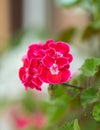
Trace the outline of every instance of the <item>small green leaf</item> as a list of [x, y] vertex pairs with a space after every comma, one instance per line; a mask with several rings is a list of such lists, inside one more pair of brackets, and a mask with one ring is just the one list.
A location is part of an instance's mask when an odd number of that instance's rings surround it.
[[80, 69], [82, 70], [83, 75], [88, 76], [86, 77], [90, 77], [94, 75], [95, 75], [95, 74], [98, 70], [99, 65], [100, 67], [100, 58], [89, 58], [91, 59], [86, 59], [85, 62]]
[[97, 87], [90, 87], [86, 89], [82, 92], [81, 99], [81, 103], [84, 108], [88, 107], [89, 105], [97, 101], [98, 99], [97, 90], [95, 88]]
[[100, 103], [98, 103], [94, 106], [93, 110], [92, 115], [93, 113], [93, 116], [96, 121], [100, 121]]
[[73, 130], [73, 121], [71, 122], [69, 122], [62, 127], [62, 130]]
[[79, 120], [75, 119], [74, 124], [74, 130], [80, 130], [79, 123], [78, 125], [78, 121]]

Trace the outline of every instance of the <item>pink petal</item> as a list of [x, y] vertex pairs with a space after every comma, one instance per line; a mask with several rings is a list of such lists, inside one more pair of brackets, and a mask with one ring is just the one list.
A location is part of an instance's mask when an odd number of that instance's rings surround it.
[[32, 59], [29, 66], [29, 72], [32, 76], [33, 75], [37, 72], [38, 72], [37, 67], [38, 69], [39, 61], [36, 59]]
[[64, 56], [64, 54], [69, 52], [70, 50], [70, 48], [68, 44], [64, 42], [60, 42], [60, 41], [55, 44], [57, 44], [56, 49], [56, 51], [62, 53]]
[[69, 63], [67, 59], [68, 58], [60, 57], [62, 58], [57, 58], [56, 61], [57, 66], [58, 64], [58, 68], [61, 68], [65, 66]]
[[67, 54], [63, 55], [68, 59], [69, 63], [72, 62], [73, 58], [74, 57], [70, 54], [65, 53]]
[[33, 50], [36, 49], [34, 50], [42, 48], [43, 44], [42, 42], [38, 43], [32, 43], [31, 46], [30, 44], [28, 48]]
[[[42, 45], [40, 44], [33, 44], [31, 45], [30, 45], [28, 50], [27, 55], [29, 59], [37, 57], [40, 57], [41, 55], [42, 52], [43, 53], [41, 50], [42, 50]], [[40, 54], [40, 50], [41, 52]]]
[[27, 57], [27, 55], [26, 55], [22, 57], [23, 65], [24, 67], [28, 67], [29, 63], [29, 61]]
[[43, 46], [44, 49], [48, 49], [50, 43], [54, 42], [54, 40], [50, 39], [48, 40], [47, 40]]
[[45, 67], [43, 67], [43, 70], [41, 76], [40, 74], [40, 79], [44, 82], [46, 83], [57, 84], [59, 83], [61, 79], [61, 74], [60, 76], [58, 72], [57, 76], [56, 74], [53, 75], [50, 71], [50, 70]]
[[53, 57], [55, 57], [55, 50], [52, 48], [48, 49], [47, 48], [46, 55]]
[[70, 79], [71, 75], [70, 71], [66, 68], [65, 68], [61, 70], [61, 83], [65, 83], [66, 82]]
[[60, 72], [57, 74], [52, 74], [49, 70], [48, 73], [48, 82], [52, 84], [59, 84], [61, 80], [61, 76], [62, 76]]
[[37, 68], [39, 63], [39, 60], [35, 58], [31, 60], [30, 66], [32, 66], [32, 68]]
[[41, 68], [42, 72], [40, 76], [39, 77], [41, 80], [42, 81], [46, 83], [48, 83], [48, 69], [42, 65]]
[[20, 80], [24, 83], [28, 78], [27, 74], [26, 73], [26, 68], [25, 67], [21, 67], [19, 70], [19, 76]]
[[54, 61], [54, 59], [53, 59], [49, 56], [45, 56], [42, 60], [43, 65], [47, 67], [48, 68], [53, 65]]
[[49, 47], [55, 49], [56, 51], [56, 42], [53, 42], [49, 44]]
[[30, 81], [26, 87], [26, 89], [31, 88], [32, 89], [36, 88], [35, 84], [31, 82]]
[[26, 127], [28, 124], [29, 123], [27, 119], [21, 118], [19, 119], [17, 119], [16, 122], [19, 129], [22, 128]]
[[38, 90], [41, 90], [41, 86], [42, 84], [41, 80], [37, 77], [34, 76], [32, 79], [32, 83], [37, 87], [34, 87]]
[[58, 74], [53, 74], [49, 71], [51, 70], [48, 70], [48, 69], [44, 67], [44, 69], [42, 75], [40, 75], [41, 80], [44, 82], [52, 84], [57, 84], [67, 82], [70, 78], [70, 74], [71, 76], [69, 69], [68, 71], [67, 67], [65, 67], [62, 69], [60, 69]]
[[47, 44], [55, 41], [51, 39], [50, 39], [48, 40], [47, 40], [45, 44]]

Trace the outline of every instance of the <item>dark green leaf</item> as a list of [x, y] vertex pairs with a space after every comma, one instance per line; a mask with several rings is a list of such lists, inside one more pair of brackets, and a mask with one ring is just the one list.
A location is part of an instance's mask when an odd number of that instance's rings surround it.
[[82, 40], [84, 40], [82, 41], [87, 40], [93, 37], [94, 35], [99, 34], [100, 34], [100, 28], [97, 27], [100, 25], [100, 22], [96, 23], [98, 22], [95, 22], [93, 23], [85, 28], [85, 29], [82, 35]]
[[73, 130], [73, 122], [69, 122], [63, 126], [62, 129], [63, 130]]
[[93, 110], [92, 115], [93, 113], [93, 116], [96, 121], [100, 121], [100, 103], [98, 103], [94, 106]]
[[95, 89], [95, 85], [94, 87], [90, 87], [86, 89], [82, 92], [81, 99], [81, 103], [84, 108], [88, 107], [90, 104], [95, 103], [98, 99], [97, 90]]
[[76, 31], [76, 29], [74, 28], [70, 28], [62, 32], [58, 35], [58, 39], [56, 40], [61, 41], [68, 42], [70, 44], [71, 44], [70, 41], [71, 42], [74, 35]]
[[83, 64], [81, 68], [83, 75], [88, 76], [86, 77], [90, 77], [94, 75], [95, 75], [98, 70], [98, 68], [100, 65], [100, 58], [88, 58], [90, 59], [86, 59], [84, 64]]

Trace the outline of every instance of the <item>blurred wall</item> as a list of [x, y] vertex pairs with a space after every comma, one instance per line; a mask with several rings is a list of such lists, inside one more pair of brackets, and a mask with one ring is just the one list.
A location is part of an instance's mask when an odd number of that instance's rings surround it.
[[23, 7], [23, 25], [25, 28], [30, 27], [34, 27], [32, 26], [37, 27], [45, 27], [46, 21], [46, 10], [45, 6], [47, 6], [45, 4], [46, 0], [24, 0]]
[[55, 32], [59, 32], [71, 27], [73, 27], [73, 26], [81, 29], [82, 28], [83, 28], [88, 24], [90, 20], [89, 18], [89, 14], [81, 8], [77, 7], [68, 8], [66, 9], [62, 8], [58, 8], [57, 6], [54, 7], [53, 16], [53, 20], [54, 28]]
[[0, 0], [0, 53], [6, 46], [8, 41], [11, 34], [10, 27], [10, 7], [9, 0]]

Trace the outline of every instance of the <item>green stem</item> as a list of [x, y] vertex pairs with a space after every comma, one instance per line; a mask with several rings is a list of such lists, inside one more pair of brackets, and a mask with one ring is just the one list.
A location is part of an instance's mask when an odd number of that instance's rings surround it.
[[84, 87], [72, 85], [65, 83], [62, 84], [65, 86], [66, 86], [78, 89], [82, 90], [85, 89]]

